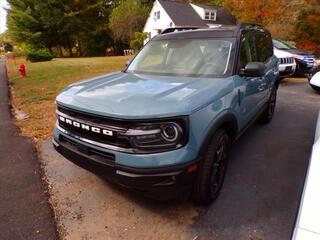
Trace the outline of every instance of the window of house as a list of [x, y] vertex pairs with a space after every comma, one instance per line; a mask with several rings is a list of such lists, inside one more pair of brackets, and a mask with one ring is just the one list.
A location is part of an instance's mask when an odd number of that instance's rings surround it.
[[154, 12], [154, 18], [155, 20], [160, 19], [160, 11], [156, 11], [158, 12]]
[[216, 21], [216, 12], [214, 11], [205, 10], [204, 13], [204, 20], [209, 20]]

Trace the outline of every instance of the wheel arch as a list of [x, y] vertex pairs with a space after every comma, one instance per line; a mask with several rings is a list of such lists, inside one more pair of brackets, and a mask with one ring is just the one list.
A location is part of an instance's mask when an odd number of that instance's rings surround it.
[[233, 114], [229, 113], [218, 118], [212, 126], [208, 132], [202, 144], [200, 149], [199, 156], [203, 155], [212, 138], [214, 134], [218, 129], [222, 129], [225, 130], [230, 138], [231, 142], [232, 142], [237, 138], [238, 132], [238, 126], [237, 119]]

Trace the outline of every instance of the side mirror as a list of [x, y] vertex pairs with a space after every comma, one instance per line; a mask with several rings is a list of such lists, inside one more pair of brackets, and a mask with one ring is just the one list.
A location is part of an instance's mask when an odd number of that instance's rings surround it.
[[264, 63], [260, 62], [249, 62], [245, 67], [245, 68], [241, 70], [241, 75], [249, 77], [261, 77], [265, 75], [266, 67]]

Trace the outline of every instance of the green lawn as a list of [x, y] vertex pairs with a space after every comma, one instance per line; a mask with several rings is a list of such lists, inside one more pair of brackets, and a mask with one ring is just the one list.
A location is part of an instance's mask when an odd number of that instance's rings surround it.
[[19, 126], [23, 135], [31, 137], [36, 140], [43, 139], [50, 137], [55, 120], [55, 111], [54, 100], [57, 94], [64, 88], [70, 84], [79, 80], [123, 69], [130, 57], [100, 57], [96, 58], [69, 58], [55, 59], [49, 62], [33, 63], [27, 62], [27, 78], [21, 78], [18, 69], [20, 63], [25, 63], [24, 59], [20, 58], [15, 62], [10, 59], [7, 63], [9, 78], [11, 84], [12, 100], [14, 107], [24, 111], [29, 115], [28, 119], [22, 121], [16, 120]]

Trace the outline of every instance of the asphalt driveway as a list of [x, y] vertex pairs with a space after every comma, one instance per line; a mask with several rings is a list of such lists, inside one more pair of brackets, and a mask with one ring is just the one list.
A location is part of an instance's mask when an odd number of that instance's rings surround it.
[[248, 236], [271, 240], [289, 239], [295, 219], [296, 213], [313, 142], [317, 114], [320, 109], [320, 97], [307, 84], [305, 79], [292, 79], [283, 82], [279, 89], [278, 104], [273, 122], [269, 126], [254, 125], [249, 130], [235, 145], [231, 155], [229, 167], [224, 187], [217, 202], [209, 208], [203, 210], [193, 227], [204, 240], [210, 238], [217, 239], [250, 239]]
[[277, 108], [273, 122], [266, 126], [255, 124], [247, 131], [233, 147], [225, 183], [220, 196], [214, 204], [206, 208], [195, 207], [189, 201], [179, 202], [159, 203], [128, 192], [122, 189], [109, 184], [90, 173], [72, 164], [53, 151], [50, 141], [43, 142], [41, 158], [46, 167], [45, 172], [51, 187], [51, 197], [58, 220], [60, 232], [68, 239], [204, 239], [223, 240], [246, 239], [251, 240], [266, 239], [270, 240], [289, 239], [295, 219], [313, 141], [317, 114], [320, 107], [320, 95], [316, 94], [308, 85], [306, 79], [291, 79], [283, 82], [280, 87]]
[[49, 240], [57, 239], [53, 215], [48, 202], [48, 197], [42, 184], [40, 166], [35, 149], [31, 140], [20, 136], [18, 130], [15, 126], [12, 120], [9, 108], [9, 103], [6, 71], [4, 62], [0, 59], [0, 239], [24, 239], [22, 240], [30, 239], [34, 240], [38, 239]]

